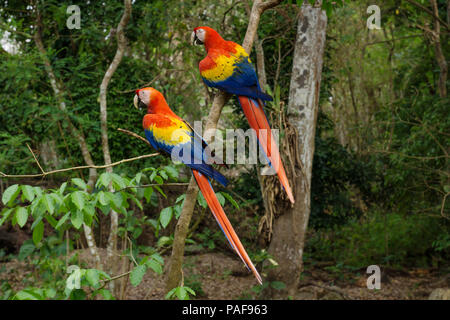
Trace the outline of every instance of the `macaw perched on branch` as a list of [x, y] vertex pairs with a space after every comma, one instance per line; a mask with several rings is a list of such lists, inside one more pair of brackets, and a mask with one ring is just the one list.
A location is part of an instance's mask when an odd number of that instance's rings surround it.
[[[172, 158], [182, 162], [186, 165], [190, 167], [198, 185], [204, 197], [216, 220], [224, 233], [230, 244], [242, 260], [248, 269], [252, 271], [260, 284], [262, 284], [262, 280], [259, 274], [248, 255], [227, 217], [217, 198], [209, 179], [214, 179], [226, 187], [228, 183], [227, 179], [210, 165], [206, 163], [207, 157], [204, 151], [208, 146], [206, 142], [199, 136], [187, 122], [178, 116], [171, 110], [162, 94], [154, 88], [147, 87], [142, 89], [136, 90], [136, 94], [134, 98], [134, 104], [136, 108], [143, 107], [147, 109], [147, 113], [142, 120], [146, 138], [155, 149], [169, 154]], [[187, 151], [191, 154], [186, 155], [183, 151]]]
[[192, 42], [197, 45], [204, 45], [208, 55], [199, 63], [199, 68], [202, 78], [206, 85], [237, 95], [242, 108], [251, 128], [255, 130], [259, 142], [272, 167], [275, 169], [281, 183], [285, 190], [290, 201], [294, 203], [294, 197], [282, 163], [280, 155], [268, 121], [264, 111], [264, 101], [273, 101], [272, 97], [261, 90], [256, 73], [247, 53], [243, 47], [236, 43], [224, 40], [214, 29], [204, 26], [195, 28], [192, 34]]

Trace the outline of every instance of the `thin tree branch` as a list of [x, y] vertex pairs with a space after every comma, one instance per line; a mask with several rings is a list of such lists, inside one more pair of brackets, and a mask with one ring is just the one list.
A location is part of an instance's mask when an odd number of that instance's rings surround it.
[[154, 153], [131, 158], [125, 159], [112, 163], [108, 165], [89, 165], [73, 167], [61, 169], [54, 170], [37, 174], [13, 175], [6, 174], [0, 171], [0, 178], [32, 178], [48, 176], [48, 175], [76, 170], [89, 169], [93, 168], [94, 169], [104, 169], [109, 167], [113, 167], [124, 163], [152, 157], [159, 155], [161, 153]]
[[41, 172], [45, 174], [45, 172], [37, 159], [34, 153], [28, 144], [27, 142], [26, 144], [33, 157], [35, 161], [39, 167], [41, 171]]
[[135, 133], [124, 129], [118, 128], [117, 130], [121, 132], [125, 133], [138, 139], [139, 139], [148, 145], [151, 146], [151, 145], [148, 140], [147, 140], [141, 136]]
[[448, 24], [444, 21], [437, 15], [434, 14], [431, 10], [417, 2], [413, 0], [406, 0], [406, 1], [415, 6], [419, 8], [427, 13], [439, 21], [446, 29], [450, 30], [450, 28]]

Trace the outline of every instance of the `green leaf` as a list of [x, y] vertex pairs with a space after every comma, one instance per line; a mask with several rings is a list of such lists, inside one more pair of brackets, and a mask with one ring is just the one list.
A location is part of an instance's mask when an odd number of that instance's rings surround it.
[[160, 194], [164, 196], [164, 198], [168, 199], [167, 198], [167, 196], [159, 186], [154, 186], [154, 187]]
[[35, 288], [28, 288], [30, 289], [25, 289], [20, 291], [15, 294], [14, 298], [18, 300], [44, 300], [44, 298], [42, 295], [42, 290]]
[[83, 210], [85, 202], [85, 199], [84, 192], [80, 191], [76, 191], [72, 193], [71, 196], [72, 201], [80, 211]]
[[102, 295], [105, 300], [114, 300], [114, 298], [110, 291], [106, 289], [101, 289], [97, 291], [96, 290], [96, 294], [98, 294]]
[[47, 194], [44, 194], [42, 198], [42, 202], [49, 213], [52, 214], [54, 213], [54, 207], [53, 200], [51, 196]]
[[144, 196], [148, 204], [150, 201], [150, 199], [153, 192], [153, 188], [152, 187], [148, 187], [146, 188], [145, 188], [144, 192]]
[[78, 210], [76, 210], [72, 212], [71, 217], [71, 221], [73, 225], [76, 229], [79, 229], [81, 226], [84, 220], [84, 216], [82, 211]]
[[8, 205], [8, 203], [12, 203], [15, 200], [19, 193], [20, 192], [18, 184], [14, 184], [7, 188], [3, 193], [2, 197], [2, 201], [4, 205]]
[[135, 287], [140, 284], [140, 283], [142, 280], [147, 268], [145, 265], [137, 265], [132, 271], [130, 275], [130, 283]]
[[24, 260], [24, 259], [32, 254], [36, 248], [36, 247], [31, 240], [26, 240], [22, 245], [19, 251], [18, 258], [20, 260]]
[[171, 220], [173, 215], [173, 211], [172, 207], [167, 207], [163, 209], [160, 214], [160, 222], [164, 229], [165, 228], [166, 228], [168, 224], [169, 224]]
[[29, 201], [30, 202], [32, 202], [35, 197], [35, 195], [34, 188], [28, 185], [22, 185], [21, 188], [23, 196], [24, 194], [25, 199]]
[[138, 172], [134, 178], [134, 180], [137, 184], [141, 184], [140, 183], [142, 177], [142, 173], [140, 171], [139, 174]]
[[124, 179], [120, 176], [118, 174], [112, 173], [111, 175], [112, 177], [113, 185], [116, 191], [117, 190], [118, 190], [126, 188], [127, 186]]
[[97, 198], [101, 205], [106, 206], [109, 204], [109, 200], [108, 197], [106, 197], [105, 193], [102, 191], [101, 191], [97, 194]]
[[239, 205], [238, 204], [232, 197], [232, 196], [225, 192], [220, 192], [236, 209], [239, 209]]
[[44, 225], [42, 221], [42, 219], [35, 227], [33, 230], [32, 238], [34, 243], [37, 246], [39, 244], [43, 237], [44, 229]]
[[186, 287], [178, 287], [175, 293], [176, 293], [176, 296], [181, 300], [188, 300], [189, 298], [189, 296], [185, 288]]
[[84, 191], [87, 191], [87, 185], [82, 179], [78, 178], [74, 178], [71, 180], [73, 184], [74, 184]]
[[69, 217], [71, 213], [69, 212], [68, 212], [60, 219], [55, 227], [56, 230], [58, 230], [64, 223]]
[[1, 219], [0, 220], [0, 226], [7, 220], [13, 211], [13, 208], [8, 208], [10, 209], [7, 209], [3, 211], [3, 215]]
[[183, 194], [181, 195], [177, 198], [175, 202], [178, 203], [184, 200], [186, 196], [186, 194]]
[[48, 221], [53, 228], [55, 228], [57, 224], [57, 220], [53, 217], [50, 215], [45, 215], [46, 220]]
[[160, 263], [154, 259], [151, 259], [147, 261], [145, 265], [151, 269], [156, 273], [158, 274], [162, 274], [163, 270], [162, 267]]
[[171, 166], [166, 166], [165, 168], [164, 166], [164, 171], [168, 173], [170, 177], [175, 178], [175, 179], [178, 178], [178, 170]]
[[64, 195], [63, 194], [66, 188], [67, 184], [67, 182], [64, 182], [60, 187], [58, 192], [59, 192], [60, 195]]
[[177, 286], [176, 288], [174, 288], [171, 290], [166, 294], [165, 299], [170, 299], [174, 296], [176, 289], [177, 291]]
[[197, 200], [201, 207], [205, 208], [207, 207], [207, 203], [202, 193], [200, 191], [198, 194]]
[[101, 185], [105, 187], [106, 188], [108, 188], [112, 180], [112, 176], [109, 173], [105, 172], [101, 174], [97, 182], [97, 187], [99, 187]]
[[157, 242], [157, 246], [160, 247], [165, 246], [163, 245], [171, 244], [173, 243], [173, 239], [167, 236], [163, 236], [159, 238]]
[[86, 279], [92, 287], [97, 288], [100, 284], [99, 285], [100, 279], [98, 270], [94, 269], [88, 269], [85, 275]]
[[224, 206], [225, 202], [225, 200], [224, 196], [220, 193], [216, 193], [216, 196], [221, 206]]
[[28, 212], [27, 208], [18, 206], [20, 207], [17, 207], [15, 215], [16, 215], [16, 219], [18, 224], [21, 228], [26, 224], [28, 217]]

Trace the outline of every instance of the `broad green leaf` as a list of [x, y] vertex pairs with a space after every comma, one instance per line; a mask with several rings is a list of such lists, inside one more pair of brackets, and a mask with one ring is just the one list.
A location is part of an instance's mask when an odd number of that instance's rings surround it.
[[162, 170], [159, 172], [161, 177], [165, 180], [169, 179], [168, 178], [168, 176], [166, 172]]
[[185, 288], [183, 287], [178, 287], [176, 291], [175, 292], [177, 297], [181, 300], [188, 300], [189, 298], [189, 296]]
[[161, 264], [157, 261], [153, 259], [151, 259], [146, 262], [146, 266], [152, 269], [155, 273], [160, 274], [162, 274], [163, 269], [162, 268]]
[[124, 178], [123, 178], [117, 174], [113, 173], [111, 174], [112, 176], [113, 185], [116, 191], [117, 190], [118, 190], [126, 188], [127, 186], [125, 182]]
[[96, 294], [98, 294], [102, 295], [105, 300], [114, 300], [114, 298], [110, 291], [106, 289], [101, 289], [97, 291], [96, 290]]
[[79, 229], [81, 226], [84, 220], [84, 216], [82, 211], [78, 210], [76, 210], [72, 212], [71, 217], [71, 221], [73, 225], [76, 229]]
[[69, 212], [68, 212], [60, 219], [55, 227], [55, 229], [57, 229], [58, 230], [64, 223], [69, 217], [71, 213]]
[[73, 184], [74, 184], [84, 191], [87, 191], [87, 185], [82, 179], [78, 178], [74, 178], [71, 180]]
[[42, 290], [35, 288], [28, 288], [30, 289], [25, 289], [18, 292], [16, 294], [14, 297], [15, 299], [20, 300], [44, 300], [44, 298], [42, 294]]
[[36, 247], [31, 240], [26, 240], [22, 245], [20, 248], [18, 256], [19, 261], [20, 260], [24, 260], [24, 259], [32, 254], [36, 248]]
[[43, 194], [43, 192], [41, 188], [39, 187], [33, 187], [34, 192], [37, 197], [41, 197]]
[[53, 199], [50, 195], [46, 194], [42, 196], [42, 202], [49, 213], [52, 214], [54, 213], [54, 208]]
[[178, 178], [178, 170], [171, 166], [167, 166], [165, 167], [164, 168], [164, 169], [169, 175], [170, 176], [173, 178]]
[[106, 197], [105, 193], [102, 191], [101, 191], [97, 194], [97, 198], [101, 205], [105, 206], [109, 204], [109, 200], [108, 197]]
[[99, 286], [99, 283], [100, 279], [98, 270], [94, 269], [88, 269], [86, 272], [85, 276], [90, 285], [95, 288]]
[[97, 187], [99, 187], [101, 185], [105, 187], [107, 189], [109, 186], [112, 180], [112, 177], [110, 173], [106, 172], [105, 172], [101, 174], [97, 182]]
[[55, 297], [57, 292], [56, 291], [54, 288], [48, 288], [44, 290], [44, 294], [46, 298], [50, 298], [51, 299]]
[[53, 228], [55, 228], [58, 222], [53, 216], [49, 215], [45, 215], [46, 220], [48, 221]]
[[32, 238], [35, 245], [38, 245], [42, 239], [43, 237], [44, 229], [44, 225], [42, 221], [42, 219], [35, 227], [33, 230]]
[[140, 171], [139, 174], [138, 172], [134, 178], [134, 179], [137, 184], [141, 184], [140, 183], [142, 177], [142, 173]]
[[35, 197], [35, 195], [34, 188], [28, 185], [22, 185], [21, 187], [22, 193], [26, 200], [29, 200], [27, 201], [32, 202]]
[[170, 222], [172, 218], [173, 212], [173, 211], [172, 207], [167, 207], [163, 209], [160, 214], [160, 223], [165, 229]]
[[72, 201], [76, 206], [79, 210], [83, 210], [85, 203], [85, 197], [84, 192], [80, 191], [76, 191], [72, 193], [71, 197]]
[[165, 246], [163, 245], [171, 244], [173, 241], [173, 239], [167, 236], [163, 236], [159, 238], [157, 242], [157, 246], [160, 247]]
[[153, 192], [153, 188], [151, 187], [146, 187], [144, 192], [144, 196], [148, 204], [150, 201], [150, 199]]
[[60, 195], [64, 195], [63, 194], [66, 188], [67, 184], [67, 182], [64, 182], [60, 187], [58, 192], [59, 192]]
[[7, 220], [13, 211], [13, 208], [9, 208], [3, 211], [2, 219], [1, 217], [0, 221], [0, 226]]
[[20, 207], [17, 207], [15, 215], [16, 215], [16, 219], [18, 224], [21, 228], [26, 224], [28, 217], [28, 212], [27, 208], [18, 206]]
[[164, 260], [161, 256], [160, 254], [156, 253], [155, 253], [150, 256], [150, 257], [155, 260], [159, 262], [162, 266], [164, 264]]
[[166, 294], [165, 299], [170, 299], [174, 296], [176, 289], [177, 291], [177, 286], [176, 288], [174, 288], [171, 290]]
[[207, 207], [207, 203], [202, 193], [200, 191], [198, 194], [197, 200], [201, 207], [205, 208]]
[[17, 184], [16, 184], [9, 186], [3, 193], [2, 197], [2, 201], [4, 205], [8, 205], [8, 203], [13, 202], [18, 195], [20, 191], [19, 189], [19, 185]]
[[137, 265], [132, 271], [130, 275], [130, 283], [135, 287], [140, 284], [147, 269], [145, 265]]
[[225, 200], [224, 196], [220, 193], [216, 193], [216, 196], [221, 206], [224, 206], [225, 202]]
[[175, 202], [178, 203], [184, 200], [186, 196], [186, 194], [183, 194], [181, 195], [177, 198]]

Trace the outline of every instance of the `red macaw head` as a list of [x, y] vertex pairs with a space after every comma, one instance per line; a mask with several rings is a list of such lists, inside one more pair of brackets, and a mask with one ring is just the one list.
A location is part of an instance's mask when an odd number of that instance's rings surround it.
[[191, 42], [195, 45], [200, 45], [205, 44], [205, 46], [208, 46], [210, 42], [214, 41], [216, 39], [222, 39], [218, 32], [211, 28], [206, 26], [202, 26], [200, 27], [196, 27], [193, 32], [191, 36]]
[[139, 108], [143, 108], [147, 109], [148, 113], [158, 113], [166, 111], [168, 107], [167, 103], [162, 93], [155, 89], [151, 87], [145, 87], [147, 88], [142, 88], [135, 91], [136, 95], [134, 97], [134, 106], [139, 109]]

